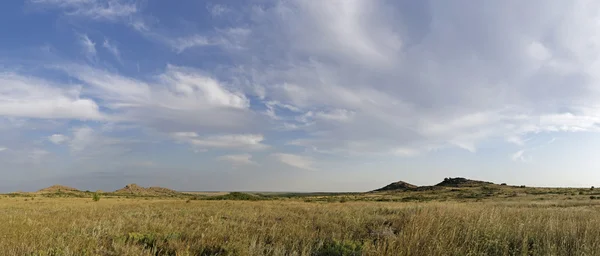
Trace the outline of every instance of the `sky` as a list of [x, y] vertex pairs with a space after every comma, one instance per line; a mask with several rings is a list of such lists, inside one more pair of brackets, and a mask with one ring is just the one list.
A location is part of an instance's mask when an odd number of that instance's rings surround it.
[[57, 183], [85, 190], [113, 190], [130, 183], [192, 191], [368, 191], [399, 180], [419, 185], [432, 185], [447, 177], [462, 177], [516, 185], [585, 187], [600, 184], [600, 2], [596, 1], [341, 0], [321, 1], [287, 0], [214, 1], [102, 0], [30, 0], [1, 2], [0, 11], [0, 192], [32, 191]]

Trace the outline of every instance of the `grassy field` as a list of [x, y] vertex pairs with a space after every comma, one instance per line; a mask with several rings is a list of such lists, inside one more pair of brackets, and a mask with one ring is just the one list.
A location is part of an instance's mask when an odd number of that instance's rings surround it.
[[0, 195], [0, 255], [600, 255], [600, 200], [596, 200], [596, 191], [588, 189], [550, 189], [488, 186], [471, 188], [446, 188], [438, 190], [357, 194], [310, 195], [290, 194], [264, 196], [243, 194], [217, 195], [213, 198], [194, 195], [183, 195], [176, 197], [131, 197], [103, 195], [99, 201], [93, 201], [91, 197], [72, 197], [58, 194], [20, 194]]

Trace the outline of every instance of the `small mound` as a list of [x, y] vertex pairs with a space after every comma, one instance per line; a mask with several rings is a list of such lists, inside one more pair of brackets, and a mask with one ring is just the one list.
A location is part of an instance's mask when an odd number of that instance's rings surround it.
[[82, 192], [77, 189], [72, 187], [71, 187], [60, 185], [54, 185], [37, 191], [39, 193], [51, 193], [70, 192]]
[[122, 193], [135, 194], [144, 192], [145, 190], [144, 188], [136, 184], [127, 184], [125, 187], [115, 191], [115, 193]]
[[150, 187], [146, 188], [138, 185], [136, 184], [128, 184], [123, 188], [115, 191], [115, 193], [124, 194], [129, 194], [147, 196], [156, 196], [173, 195], [178, 194], [178, 192], [174, 190], [166, 188], [160, 187]]
[[441, 182], [435, 185], [435, 186], [442, 187], [476, 187], [488, 185], [492, 185], [494, 183], [484, 181], [472, 180], [460, 177], [455, 177], [457, 178], [446, 178]]
[[266, 200], [269, 198], [264, 196], [258, 195], [239, 192], [232, 192], [225, 195], [207, 197], [206, 200], [234, 200], [251, 201]]
[[373, 191], [379, 192], [384, 191], [409, 190], [414, 189], [415, 189], [419, 186], [417, 186], [403, 181], [397, 181], [386, 186]]

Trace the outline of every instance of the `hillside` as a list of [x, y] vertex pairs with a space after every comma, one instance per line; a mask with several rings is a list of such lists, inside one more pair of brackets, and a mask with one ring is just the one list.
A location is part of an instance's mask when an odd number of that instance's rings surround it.
[[455, 177], [457, 178], [446, 178], [441, 182], [435, 185], [435, 186], [442, 187], [476, 187], [488, 185], [493, 185], [494, 183], [484, 181], [472, 180], [460, 177]]
[[387, 186], [374, 190], [374, 191], [378, 192], [387, 191], [408, 190], [412, 189], [416, 189], [418, 186], [402, 181], [398, 181], [393, 183], [387, 185]]
[[81, 192], [81, 191], [75, 188], [61, 185], [55, 185], [42, 189], [38, 190], [37, 193], [51, 193], [70, 192]]
[[399, 181], [391, 183], [381, 188], [372, 191], [375, 192], [398, 191], [425, 191], [442, 190], [446, 187], [481, 187], [489, 185], [493, 185], [494, 183], [484, 181], [472, 180], [460, 177], [453, 178], [446, 178], [441, 182], [435, 185], [423, 186], [417, 186], [403, 181]]
[[176, 191], [171, 189], [160, 187], [147, 187], [147, 188], [140, 186], [136, 184], [129, 184], [124, 187], [124, 188], [114, 191], [114, 193], [121, 194], [128, 194], [146, 196], [156, 196], [175, 195], [180, 193]]

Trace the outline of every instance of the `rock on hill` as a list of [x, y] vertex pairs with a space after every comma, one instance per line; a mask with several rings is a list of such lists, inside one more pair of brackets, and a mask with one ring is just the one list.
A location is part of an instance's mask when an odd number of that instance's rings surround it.
[[115, 193], [122, 194], [129, 194], [145, 196], [157, 196], [174, 195], [179, 193], [177, 191], [166, 188], [158, 187], [142, 187], [136, 184], [128, 184], [123, 188], [115, 191]]
[[446, 178], [441, 182], [435, 185], [435, 186], [442, 187], [475, 187], [488, 185], [492, 185], [494, 183], [484, 181], [472, 180], [460, 177], [455, 177], [457, 178]]
[[417, 188], [418, 186], [402, 181], [397, 181], [386, 186], [373, 191], [381, 192], [382, 191], [389, 191], [404, 190], [408, 190]]
[[82, 192], [77, 189], [72, 187], [71, 187], [60, 185], [55, 185], [36, 191], [39, 193], [50, 193], [69, 192]]

